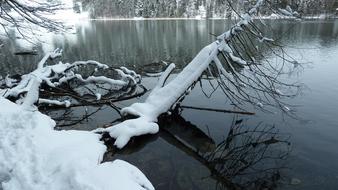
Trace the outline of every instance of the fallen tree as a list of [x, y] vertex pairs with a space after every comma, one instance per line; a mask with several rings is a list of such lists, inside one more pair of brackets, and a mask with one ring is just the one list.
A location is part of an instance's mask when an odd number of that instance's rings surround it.
[[[268, 112], [270, 107], [276, 107], [287, 113], [291, 112], [290, 106], [281, 100], [285, 97], [292, 97], [297, 95], [300, 85], [291, 83], [287, 83], [280, 80], [280, 76], [287, 73], [286, 69], [290, 66], [293, 67], [299, 63], [287, 56], [281, 47], [273, 39], [266, 37], [258, 26], [253, 20], [253, 16], [258, 13], [258, 8], [263, 5], [264, 0], [258, 0], [254, 6], [245, 14], [240, 16], [240, 21], [229, 30], [218, 36], [216, 41], [203, 48], [196, 56], [176, 77], [166, 84], [167, 79], [175, 67], [175, 64], [170, 64], [162, 74], [158, 83], [143, 103], [135, 103], [121, 110], [122, 116], [134, 117], [111, 127], [98, 129], [93, 132], [107, 133], [116, 140], [114, 144], [120, 148], [124, 147], [133, 136], [137, 136], [157, 133], [159, 129], [157, 119], [160, 115], [169, 111], [175, 109], [196, 84], [204, 72], [218, 80], [215, 89], [219, 88], [234, 106], [239, 109], [243, 110], [248, 103]], [[281, 63], [274, 63], [267, 61], [263, 54], [253, 41], [257, 41], [274, 55], [282, 59]], [[254, 57], [260, 57], [263, 61], [257, 61]], [[281, 92], [286, 89], [288, 92]]]

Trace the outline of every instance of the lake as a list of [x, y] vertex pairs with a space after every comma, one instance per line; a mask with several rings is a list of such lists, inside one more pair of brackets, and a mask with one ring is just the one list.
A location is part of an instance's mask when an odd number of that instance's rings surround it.
[[[290, 78], [306, 85], [301, 94], [287, 102], [296, 106], [295, 112], [297, 119], [280, 113], [266, 113], [249, 107], [248, 111], [257, 112], [254, 116], [192, 109], [188, 106], [232, 110], [232, 106], [220, 91], [216, 91], [210, 98], [205, 96], [198, 84], [182, 103], [185, 107], [179, 113], [164, 117], [159, 120], [161, 130], [158, 134], [141, 137], [132, 140], [127, 147], [119, 151], [110, 146], [104, 160], [123, 159], [138, 167], [149, 179], [156, 189], [204, 189], [299, 189], [338, 189], [338, 183], [338, 32], [338, 21], [327, 20], [297, 22], [280, 20], [274, 21], [264, 20], [274, 29], [271, 37], [280, 38], [285, 50], [305, 65]], [[232, 21], [216, 20], [156, 20], [116, 21], [90, 21], [76, 26], [76, 34], [72, 34], [40, 37], [43, 43], [36, 46], [38, 55], [13, 55], [21, 47], [32, 46], [18, 39], [10, 40], [3, 39], [0, 57], [0, 74], [21, 74], [32, 71], [45, 52], [57, 48], [63, 48], [63, 61], [94, 60], [116, 66], [125, 66], [145, 74], [146, 65], [163, 60], [177, 64], [177, 74], [203, 47], [216, 39], [212, 34], [219, 34], [231, 26]], [[78, 123], [61, 129], [91, 130], [109, 123], [118, 118], [118, 114], [110, 106], [104, 106], [90, 117]], [[211, 161], [207, 152], [225, 144], [229, 145], [226, 158], [218, 161], [223, 165]], [[143, 84], [150, 90], [156, 83], [158, 78], [143, 75]], [[278, 142], [266, 141], [263, 148], [258, 149], [255, 145], [262, 138], [271, 136], [282, 139]], [[136, 101], [143, 101], [146, 96], [117, 103], [118, 107], [125, 107]], [[81, 118], [86, 108], [72, 108], [72, 118]], [[207, 80], [203, 79], [203, 90], [210, 93], [211, 87]], [[212, 169], [225, 166], [223, 178]], [[53, 117], [60, 115], [60, 111], [48, 113]], [[89, 112], [96, 111], [96, 107], [88, 107]], [[246, 163], [249, 158], [253, 163]], [[273, 55], [267, 59], [274, 60]]]

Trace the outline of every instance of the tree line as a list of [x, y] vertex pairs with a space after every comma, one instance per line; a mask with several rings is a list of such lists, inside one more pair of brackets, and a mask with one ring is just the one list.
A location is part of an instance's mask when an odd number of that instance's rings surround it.
[[[118, 17], [122, 18], [143, 17], [147, 18], [158, 17], [193, 17], [200, 16], [209, 18], [213, 17], [232, 18], [236, 13], [241, 13], [248, 9], [256, 1], [250, 0], [76, 0], [74, 2], [76, 9], [80, 9], [90, 11], [92, 18], [107, 17]], [[336, 10], [338, 7], [338, 0], [270, 0], [266, 2], [271, 6], [265, 6], [261, 12], [263, 14], [268, 15], [272, 14], [275, 8], [285, 8], [289, 6], [294, 10], [303, 15], [330, 14], [336, 14]]]

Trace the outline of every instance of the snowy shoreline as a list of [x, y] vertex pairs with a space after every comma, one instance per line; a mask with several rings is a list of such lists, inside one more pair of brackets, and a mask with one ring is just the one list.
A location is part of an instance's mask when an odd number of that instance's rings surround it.
[[68, 189], [84, 189], [99, 190], [108, 189], [129, 190], [133, 189], [144, 190], [153, 190], [154, 188], [144, 174], [134, 166], [122, 160], [116, 160], [112, 162], [101, 163], [106, 149], [105, 145], [100, 140], [100, 135], [87, 131], [77, 131], [73, 130], [65, 131], [58, 131], [54, 130], [55, 122], [49, 117], [37, 111], [26, 111], [23, 106], [18, 105], [0, 97], [0, 133], [0, 167], [0, 189], [9, 190], [16, 190], [20, 189], [33, 190], [42, 190], [49, 189], [53, 190]]
[[[234, 20], [239, 18], [231, 18], [231, 19], [219, 17], [212, 17], [208, 18], [202, 17], [196, 16], [198, 17], [158, 17], [146, 18], [142, 17], [126, 18], [115, 18], [107, 17], [91, 18], [87, 18], [88, 20], [95, 21], [140, 21], [165, 20]], [[258, 19], [265, 20], [282, 20], [295, 19], [295, 17], [291, 17], [279, 15], [269, 15], [271, 16], [266, 16], [254, 17], [251, 19], [256, 20], [260, 20]], [[300, 18], [303, 20], [327, 20], [338, 19], [338, 15], [336, 16], [316, 15], [314, 16], [305, 16]]]

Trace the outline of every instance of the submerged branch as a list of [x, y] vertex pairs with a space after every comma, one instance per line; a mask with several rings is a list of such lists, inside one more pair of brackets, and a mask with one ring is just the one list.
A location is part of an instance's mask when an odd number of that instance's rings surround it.
[[212, 108], [196, 107], [192, 106], [188, 106], [180, 105], [181, 108], [193, 109], [197, 110], [208, 111], [216, 112], [229, 113], [239, 114], [248, 115], [253, 115], [256, 113], [252, 112], [236, 111], [232, 110], [218, 109]]

